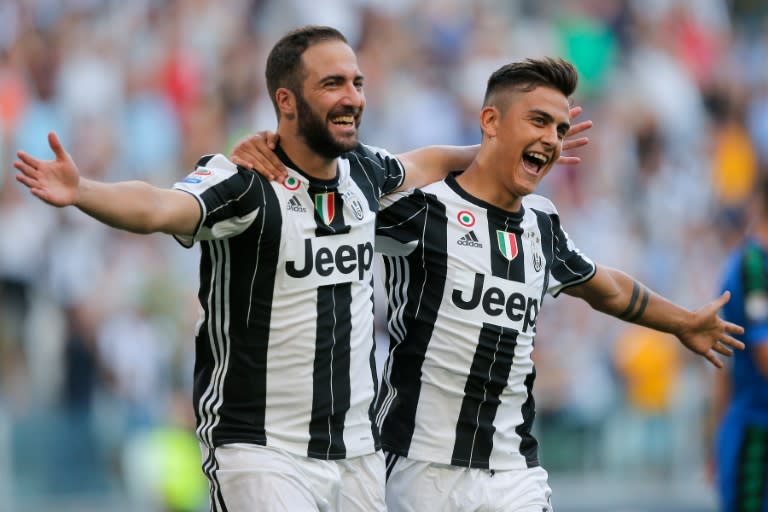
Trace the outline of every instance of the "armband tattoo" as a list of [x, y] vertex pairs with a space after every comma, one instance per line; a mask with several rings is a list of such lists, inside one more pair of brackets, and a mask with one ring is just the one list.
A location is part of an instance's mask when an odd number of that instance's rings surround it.
[[650, 293], [648, 289], [639, 285], [636, 281], [634, 281], [632, 292], [628, 306], [617, 317], [621, 319], [630, 322], [635, 322], [643, 315], [649, 301]]

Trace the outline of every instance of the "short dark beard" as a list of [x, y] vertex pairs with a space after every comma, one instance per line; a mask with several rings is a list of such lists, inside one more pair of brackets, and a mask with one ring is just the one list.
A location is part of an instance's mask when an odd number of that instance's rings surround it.
[[353, 142], [342, 142], [334, 138], [328, 129], [324, 120], [315, 114], [308, 102], [304, 99], [302, 94], [295, 94], [299, 135], [303, 137], [306, 143], [312, 151], [327, 159], [333, 159], [356, 148], [358, 144], [356, 137]]

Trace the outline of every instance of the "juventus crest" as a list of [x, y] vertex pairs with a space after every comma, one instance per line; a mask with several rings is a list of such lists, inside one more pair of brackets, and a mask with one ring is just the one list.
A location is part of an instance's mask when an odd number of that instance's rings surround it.
[[526, 237], [529, 241], [533, 266], [533, 267], [536, 272], [540, 272], [542, 268], [543, 264], [543, 257], [541, 253], [541, 242], [540, 238], [537, 234], [532, 231], [526, 232]]

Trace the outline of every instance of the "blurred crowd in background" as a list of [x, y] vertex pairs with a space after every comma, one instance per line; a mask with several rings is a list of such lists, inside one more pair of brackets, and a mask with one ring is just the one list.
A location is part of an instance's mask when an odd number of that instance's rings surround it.
[[[555, 168], [539, 188], [557, 204], [566, 229], [582, 251], [600, 263], [625, 269], [662, 294], [693, 309], [715, 297], [723, 256], [743, 232], [753, 183], [768, 165], [768, 3], [758, 0], [137, 0], [1, 0], [0, 15], [0, 507], [68, 496], [123, 496], [129, 502], [186, 512], [200, 511], [206, 502], [190, 402], [194, 330], [197, 319], [197, 249], [185, 250], [167, 235], [140, 236], [109, 229], [72, 208], [56, 210], [33, 198], [14, 181], [12, 163], [17, 148], [50, 159], [46, 133], [56, 130], [85, 175], [105, 180], [143, 179], [167, 187], [188, 173], [201, 155], [228, 151], [245, 134], [277, 126], [263, 76], [267, 51], [286, 30], [309, 23], [334, 25], [350, 39], [365, 75], [367, 106], [362, 125], [363, 141], [398, 152], [430, 144], [479, 144], [478, 115], [487, 78], [501, 64], [528, 57], [561, 56], [573, 61], [581, 75], [574, 101], [595, 124], [578, 166]], [[536, 339], [538, 433], [544, 466], [554, 475], [571, 472], [657, 477], [672, 481], [704, 477], [711, 369], [671, 338], [587, 311], [585, 306], [565, 296], [545, 301]]]

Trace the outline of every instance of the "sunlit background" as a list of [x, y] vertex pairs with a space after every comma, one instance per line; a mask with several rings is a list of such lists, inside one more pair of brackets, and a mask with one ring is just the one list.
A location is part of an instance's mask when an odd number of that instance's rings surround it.
[[[582, 78], [574, 100], [595, 123], [579, 166], [555, 168], [539, 190], [557, 204], [566, 229], [582, 251], [598, 262], [626, 269], [654, 289], [693, 309], [715, 297], [723, 255], [743, 231], [747, 195], [768, 161], [768, 3], [761, 0], [254, 0], [1, 0], [0, 5], [0, 433], [0, 511], [200, 512], [207, 507], [206, 486], [200, 471], [190, 403], [197, 282], [197, 249], [185, 250], [166, 235], [137, 236], [106, 228], [73, 209], [57, 210], [41, 204], [14, 182], [12, 164], [16, 148], [47, 157], [46, 132], [57, 130], [85, 175], [106, 180], [143, 179], [167, 187], [186, 174], [201, 154], [227, 152], [243, 134], [276, 126], [263, 75], [266, 53], [284, 31], [309, 23], [333, 25], [344, 32], [356, 50], [366, 79], [367, 106], [362, 127], [365, 142], [398, 152], [429, 144], [479, 143], [478, 112], [488, 75], [502, 64], [525, 57], [562, 56], [574, 62]], [[546, 299], [536, 337], [538, 435], [543, 463], [550, 473], [556, 509], [561, 512], [714, 511], [716, 500], [706, 471], [712, 370], [669, 338], [595, 313], [571, 298]]]

